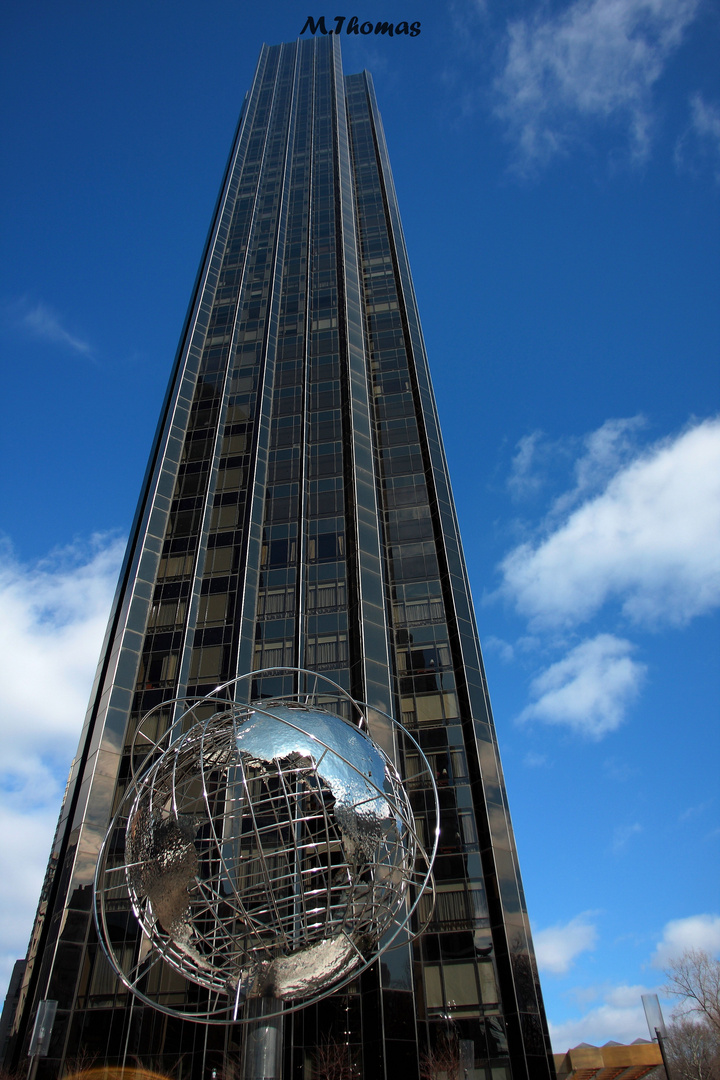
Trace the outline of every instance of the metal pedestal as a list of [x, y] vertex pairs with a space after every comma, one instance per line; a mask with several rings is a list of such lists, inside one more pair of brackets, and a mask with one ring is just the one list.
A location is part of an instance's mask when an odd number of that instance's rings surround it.
[[241, 1080], [282, 1080], [283, 1034], [283, 1014], [272, 1016], [266, 1015], [277, 1011], [278, 1001], [270, 998], [256, 998], [248, 1001], [245, 1006], [247, 1018], [253, 1018], [247, 1026], [243, 1044]]

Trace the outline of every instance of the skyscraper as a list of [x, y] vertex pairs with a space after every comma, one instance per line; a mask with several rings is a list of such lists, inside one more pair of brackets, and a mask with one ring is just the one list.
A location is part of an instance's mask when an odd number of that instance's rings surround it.
[[[307, 1080], [323, 1039], [344, 1045], [365, 1080], [389, 1076], [398, 1068], [414, 1080], [423, 1048], [455, 1048], [474, 1078], [505, 1080], [554, 1075], [489, 701], [420, 325], [379, 113], [368, 73], [343, 78], [338, 38], [330, 35], [262, 49], [253, 85], [246, 98], [157, 431], [78, 751], [71, 771], [25, 969], [7, 1063], [21, 1061], [40, 1000], [59, 1002], [48, 1054], [40, 1063], [39, 1076], [55, 1077], [77, 1059], [117, 1063], [140, 1060], [199, 1079], [237, 1051], [242, 1031], [182, 1022], [133, 1002], [113, 974], [97, 943], [90, 908], [94, 868], [102, 840], [129, 779], [131, 737], [144, 714], [179, 694], [202, 696], [236, 674], [297, 665], [324, 673], [375, 709], [393, 714], [415, 734], [435, 770], [441, 798], [441, 840], [436, 866], [437, 904], [420, 939], [384, 954], [381, 963], [345, 990], [286, 1019], [286, 1074]], [[426, 795], [407, 756], [405, 777], [421, 829]], [[291, 676], [257, 679], [258, 696], [293, 691]], [[182, 1002], [189, 985], [169, 976], [161, 988], [167, 1004]]]

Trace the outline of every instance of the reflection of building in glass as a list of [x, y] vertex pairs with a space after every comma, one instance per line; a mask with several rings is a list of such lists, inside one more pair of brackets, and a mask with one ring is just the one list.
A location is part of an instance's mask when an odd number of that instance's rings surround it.
[[[143, 1060], [182, 1075], [204, 1076], [238, 1048], [241, 1031], [179, 1022], [131, 1003], [98, 949], [87, 902], [99, 845], [128, 780], [130, 742], [140, 716], [178, 693], [203, 695], [236, 674], [277, 665], [301, 665], [324, 673], [370, 705], [398, 716], [417, 737], [435, 769], [441, 798], [442, 832], [436, 871], [438, 902], [420, 941], [394, 950], [350, 988], [286, 1019], [287, 1076], [309, 1077], [322, 1039], [345, 1046], [361, 1077], [418, 1076], [418, 1047], [459, 1046], [474, 1078], [550, 1078], [553, 1069], [481, 658], [416, 306], [382, 129], [369, 75], [342, 76], [338, 41], [330, 36], [264, 49], [241, 119], [160, 422], [78, 754], [58, 827], [50, 892], [35, 930], [8, 1062], [20, 1062], [39, 1000], [57, 999], [58, 1009], [48, 1058], [40, 1063], [39, 1076], [53, 1076], [82, 1052], [110, 1062]], [[427, 795], [410, 754], [403, 766], [417, 819], [423, 824]], [[129, 912], [118, 909], [111, 925], [120, 949], [138, 948]], [[201, 992], [168, 972], [159, 988], [167, 1005]], [[258, 695], [292, 691], [291, 679], [259, 678]], [[159, 729], [171, 716], [159, 710]]]

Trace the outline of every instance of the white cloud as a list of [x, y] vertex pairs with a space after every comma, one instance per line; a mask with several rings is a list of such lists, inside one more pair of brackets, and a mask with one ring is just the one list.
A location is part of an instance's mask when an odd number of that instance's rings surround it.
[[595, 925], [588, 920], [588, 913], [576, 917], [565, 924], [561, 924], [538, 931], [533, 930], [533, 940], [537, 962], [541, 973], [549, 972], [553, 974], [565, 974], [570, 968], [574, 960], [580, 953], [594, 949], [597, 942], [597, 931]]
[[30, 566], [19, 564], [6, 545], [0, 554], [0, 708], [3, 752], [2, 773], [14, 768], [24, 772], [28, 757], [54, 755], [59, 746], [66, 753], [69, 739], [78, 737], [87, 704], [87, 695], [95, 669], [125, 543], [115, 537], [95, 536], [88, 546], [67, 547]]
[[620, 600], [624, 614], [638, 623], [653, 626], [663, 623], [680, 625], [720, 604], [720, 421], [716, 418], [700, 422], [675, 438], [664, 440], [616, 471], [600, 494], [586, 499], [559, 522], [554, 518], [549, 534], [537, 544], [523, 543], [508, 554], [501, 564], [504, 580], [501, 590], [535, 626], [574, 626], [592, 617], [610, 599]]
[[[554, 1052], [561, 1053], [583, 1042], [601, 1046], [609, 1040], [628, 1043], [638, 1038], [648, 1039], [649, 1035], [641, 999], [642, 994], [661, 992], [659, 987], [621, 984], [611, 987], [581, 988], [574, 995], [577, 1000], [601, 999], [581, 1016], [558, 1023], [548, 1022]], [[656, 949], [651, 961], [653, 968], [662, 969], [688, 948], [701, 949], [715, 955], [720, 953], [720, 915], [703, 914], [670, 921], [664, 927], [662, 939]], [[586, 916], [580, 916], [577, 921], [588, 921]], [[534, 933], [534, 941], [538, 941], [538, 935]]]
[[115, 538], [96, 536], [86, 548], [78, 545], [56, 553], [30, 567], [15, 560], [7, 543], [0, 547], [0, 738], [3, 750], [0, 766], [0, 864], [13, 872], [0, 877], [0, 980], [9, 978], [14, 961], [25, 953], [70, 763], [80, 734], [124, 545]]
[[[0, 800], [0, 863], [5, 871], [0, 877], [0, 996], [4, 995], [15, 961], [25, 956], [60, 808], [62, 789], [53, 782], [50, 790], [56, 794], [52, 807], [44, 805], [35, 810], [27, 808], [17, 811], [4, 791]], [[42, 802], [48, 797], [43, 791]]]
[[89, 344], [70, 333], [63, 327], [59, 318], [49, 307], [40, 301], [33, 306], [25, 310], [21, 319], [22, 325], [30, 331], [34, 336], [53, 343], [66, 345], [76, 352], [86, 356], [91, 356], [92, 350]]
[[622, 723], [627, 708], [637, 695], [646, 671], [645, 666], [630, 657], [634, 647], [629, 641], [607, 634], [601, 634], [576, 646], [562, 659], [551, 665], [531, 682], [530, 693], [535, 699], [520, 714], [519, 721], [536, 720], [551, 724], [567, 726], [579, 733], [596, 739], [614, 730]]
[[678, 46], [698, 7], [698, 0], [576, 0], [559, 12], [510, 22], [505, 67], [495, 85], [498, 96], [497, 115], [507, 123], [525, 160], [542, 163], [564, 150], [577, 135], [578, 122], [616, 120], [628, 129], [633, 155], [640, 160], [648, 154], [653, 124], [652, 88], [662, 74], [668, 58]]
[[649, 1039], [647, 1024], [641, 1002], [641, 995], [654, 991], [641, 985], [628, 985], [622, 984], [604, 992], [602, 1003], [592, 1008], [581, 1017], [556, 1024], [548, 1022], [554, 1052], [563, 1053], [583, 1042], [598, 1046], [604, 1045], [609, 1040], [625, 1043], [630, 1043], [639, 1038]]
[[717, 956], [720, 952], [720, 915], [702, 914], [669, 921], [663, 929], [663, 936], [654, 953], [651, 962], [653, 967], [663, 969], [689, 949], [701, 950]]

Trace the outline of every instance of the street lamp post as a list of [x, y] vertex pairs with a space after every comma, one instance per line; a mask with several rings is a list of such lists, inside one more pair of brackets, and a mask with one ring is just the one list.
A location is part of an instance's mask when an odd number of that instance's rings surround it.
[[668, 1065], [664, 1042], [667, 1037], [667, 1032], [657, 994], [648, 994], [641, 997], [650, 1035], [657, 1040], [661, 1054], [667, 1078], [671, 1080], [671, 1075]]

